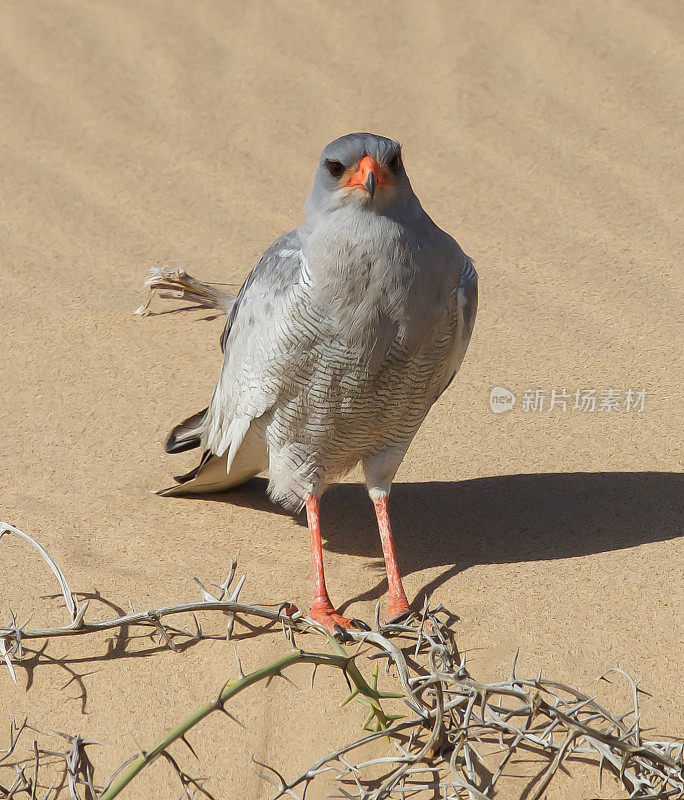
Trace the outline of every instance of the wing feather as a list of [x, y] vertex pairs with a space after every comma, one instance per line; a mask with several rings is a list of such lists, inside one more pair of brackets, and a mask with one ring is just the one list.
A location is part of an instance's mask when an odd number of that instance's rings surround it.
[[221, 337], [221, 341], [224, 357], [220, 376], [207, 413], [203, 441], [204, 446], [220, 457], [229, 450], [228, 464], [230, 464], [252, 421], [260, 416], [277, 400], [287, 373], [287, 340], [290, 333], [289, 325], [281, 323], [288, 319], [287, 308], [288, 299], [299, 282], [303, 262], [300, 248], [299, 233], [295, 230], [281, 237], [265, 252], [244, 283], [231, 310]]
[[464, 254], [464, 261], [461, 271], [458, 287], [456, 304], [458, 319], [458, 332], [452, 356], [446, 370], [446, 380], [443, 387], [442, 392], [446, 390], [458, 373], [468, 347], [474, 326], [476, 317], [478, 301], [478, 276], [472, 259]]

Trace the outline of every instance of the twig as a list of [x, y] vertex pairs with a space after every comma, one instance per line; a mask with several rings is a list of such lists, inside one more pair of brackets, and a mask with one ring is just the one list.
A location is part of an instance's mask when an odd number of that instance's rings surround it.
[[143, 304], [132, 313], [142, 316], [150, 314], [149, 307], [156, 293], [162, 298], [187, 300], [203, 307], [215, 309], [225, 312], [229, 310], [234, 300], [231, 295], [217, 288], [217, 284], [212, 284], [200, 281], [187, 274], [184, 268], [172, 269], [162, 267], [150, 269], [150, 276], [145, 283], [148, 288], [148, 296]]
[[[166, 645], [174, 649], [173, 637], [181, 635], [193, 640], [201, 638], [201, 631], [195, 619], [195, 632], [190, 632], [162, 624], [161, 620], [165, 617], [199, 612], [218, 611], [227, 614], [232, 621], [240, 614], [265, 620], [290, 625], [301, 619], [301, 613], [295, 610], [289, 615], [285, 612], [293, 607], [284, 602], [275, 608], [246, 604], [237, 601], [247, 576], [242, 576], [229, 596], [225, 599], [235, 575], [235, 560], [225, 581], [219, 585], [219, 596], [212, 595], [199, 580], [195, 579], [203, 596], [203, 601], [181, 603], [174, 605], [132, 613], [99, 621], [85, 621], [85, 614], [88, 608], [88, 601], [77, 606], [62, 570], [42, 546], [31, 537], [10, 525], [0, 522], [0, 536], [9, 531], [21, 537], [39, 551], [57, 577], [66, 603], [72, 617], [71, 623], [61, 626], [31, 629], [20, 626], [13, 614], [11, 624], [0, 628], [0, 656], [4, 660], [12, 678], [16, 683], [16, 675], [10, 656], [14, 655], [18, 662], [22, 658], [21, 648], [23, 641], [84, 635], [129, 626], [138, 626], [154, 629]], [[301, 629], [306, 630], [309, 626], [302, 623]]]
[[[507, 679], [484, 685], [471, 677], [453, 642], [452, 632], [426, 604], [420, 619], [382, 626], [376, 611], [374, 631], [348, 632], [360, 647], [375, 648], [375, 652], [349, 654], [336, 639], [325, 636], [334, 653], [317, 653], [294, 649], [294, 632], [321, 634], [321, 628], [283, 602], [277, 609], [238, 602], [245, 575], [231, 588], [238, 567], [235, 559], [215, 595], [197, 580], [203, 601], [173, 605], [96, 622], [85, 621], [87, 603], [77, 606], [61, 569], [36, 541], [11, 526], [1, 525], [0, 534], [14, 532], [38, 550], [58, 578], [72, 622], [57, 628], [25, 629], [12, 614], [11, 624], [0, 629], [0, 652], [14, 680], [14, 663], [21, 662], [23, 640], [80, 635], [136, 624], [157, 633], [165, 645], [176, 650], [175, 637], [202, 638], [195, 611], [217, 611], [228, 616], [229, 635], [237, 614], [246, 626], [249, 617], [280, 623], [293, 652], [246, 676], [238, 660], [238, 679], [227, 683], [219, 694], [158, 741], [152, 748], [128, 759], [101, 789], [94, 784], [94, 770], [84, 748], [94, 742], [64, 733], [54, 734], [70, 742], [68, 751], [39, 748], [35, 741], [30, 755], [9, 763], [25, 730], [46, 734], [26, 724], [11, 725], [9, 746], [0, 759], [0, 769], [15, 768], [12, 784], [0, 783], [0, 797], [38, 796], [38, 775], [56, 759], [64, 765], [61, 783], [48, 786], [42, 800], [56, 800], [62, 787], [68, 787], [73, 800], [111, 800], [157, 757], [164, 756], [180, 780], [186, 799], [198, 792], [210, 798], [201, 778], [191, 778], [167, 749], [176, 741], [187, 742], [186, 734], [210, 714], [219, 710], [237, 722], [225, 705], [246, 687], [284, 675], [284, 670], [299, 662], [340, 668], [349, 686], [349, 693], [342, 703], [361, 701], [368, 711], [364, 726], [369, 733], [323, 757], [290, 782], [274, 768], [264, 764], [262, 776], [277, 788], [272, 800], [284, 797], [303, 799], [310, 784], [323, 774], [335, 772], [339, 795], [348, 800], [380, 800], [391, 797], [417, 797], [422, 791], [451, 800], [490, 800], [519, 750], [541, 755], [547, 762], [526, 791], [530, 800], [540, 800], [561, 768], [574, 758], [592, 758], [596, 762], [599, 781], [607, 767], [634, 800], [666, 800], [684, 795], [684, 742], [646, 739], [640, 720], [638, 682], [621, 669], [608, 671], [624, 676], [632, 692], [632, 708], [622, 714], [612, 713], [589, 695], [563, 683], [541, 677], [521, 679], [516, 673], [517, 653]], [[396, 669], [400, 692], [378, 690], [378, 660]], [[400, 698], [414, 715], [405, 720], [384, 710], [382, 700]], [[193, 614], [195, 632], [169, 626], [162, 618], [179, 614]], [[364, 748], [384, 737], [393, 744], [385, 755], [363, 759]], [[357, 663], [363, 655], [375, 662], [370, 680], [365, 680]], [[32, 656], [36, 663], [47, 656], [40, 650]], [[477, 748], [499, 744], [496, 753]]]
[[108, 786], [98, 800], [113, 800], [138, 773], [167, 750], [170, 745], [186, 736], [188, 732], [214, 711], [223, 711], [227, 701], [248, 687], [274, 676], [279, 675], [286, 669], [296, 664], [311, 664], [331, 666], [341, 670], [350, 678], [359, 692], [367, 697], [373, 702], [377, 702], [371, 688], [365, 681], [349, 656], [343, 655], [297, 651], [285, 656], [268, 665], [225, 685], [216, 698], [198, 709], [179, 725], [170, 731], [149, 750], [142, 753], [134, 760]]
[[76, 606], [70, 589], [66, 579], [62, 571], [54, 560], [42, 546], [35, 539], [8, 523], [0, 522], [0, 540], [6, 533], [11, 533], [21, 538], [37, 550], [46, 562], [56, 577], [58, 581], [64, 598], [65, 604], [72, 620], [76, 619]]

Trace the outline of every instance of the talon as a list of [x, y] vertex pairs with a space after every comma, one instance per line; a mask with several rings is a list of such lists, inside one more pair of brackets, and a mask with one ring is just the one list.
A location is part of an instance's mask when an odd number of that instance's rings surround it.
[[353, 641], [352, 637], [349, 634], [346, 629], [345, 629], [340, 625], [336, 623], [333, 627], [333, 632], [334, 630], [335, 635], [338, 635], [342, 642], [349, 642]]
[[[310, 617], [320, 624], [334, 635], [342, 636], [354, 623], [345, 617], [337, 613], [328, 601], [323, 603], [314, 603], [310, 611]], [[352, 641], [348, 634], [346, 639], [341, 639], [344, 641]]]
[[412, 609], [408, 608], [408, 609], [400, 611], [400, 612], [392, 616], [387, 620], [387, 624], [395, 624], [406, 621], [412, 617], [414, 613]]
[[370, 632], [371, 630], [370, 626], [363, 621], [356, 618], [353, 618], [351, 621], [354, 626], [359, 629], [366, 632]]

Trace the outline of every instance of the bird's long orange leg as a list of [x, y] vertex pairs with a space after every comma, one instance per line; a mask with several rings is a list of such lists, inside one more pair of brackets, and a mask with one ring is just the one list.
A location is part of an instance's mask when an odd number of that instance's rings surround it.
[[390, 619], [399, 617], [411, 611], [402, 583], [390, 524], [387, 495], [374, 500], [374, 504], [385, 562], [389, 588], [388, 599], [388, 615]]
[[335, 611], [328, 594], [325, 582], [320, 526], [320, 499], [310, 495], [306, 501], [307, 519], [311, 537], [311, 549], [313, 566], [314, 588], [314, 598], [309, 615], [333, 633], [352, 627], [360, 627], [355, 620], [348, 619], [340, 615]]

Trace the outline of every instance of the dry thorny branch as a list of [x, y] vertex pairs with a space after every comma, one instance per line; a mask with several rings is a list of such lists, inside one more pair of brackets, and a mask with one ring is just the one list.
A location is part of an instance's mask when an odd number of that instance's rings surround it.
[[[26, 723], [11, 723], [9, 745], [0, 758], [0, 797], [48, 800], [111, 800], [155, 758], [165, 757], [180, 781], [184, 798], [214, 798], [205, 785], [207, 778], [191, 778], [168, 748], [180, 740], [192, 750], [186, 735], [210, 714], [219, 711], [234, 719], [226, 707], [228, 700], [247, 687], [283, 674], [292, 664], [304, 663], [341, 669], [351, 690], [343, 703], [359, 699], [368, 709], [363, 736], [322, 757], [290, 781], [269, 765], [259, 764], [261, 777], [273, 784], [272, 800], [285, 797], [303, 800], [308, 787], [323, 774], [335, 777], [336, 797], [352, 800], [379, 800], [383, 798], [429, 798], [491, 800], [506, 769], [520, 753], [541, 757], [544, 766], [529, 784], [527, 798], [538, 800], [569, 759], [591, 759], [597, 765], [599, 784], [605, 769], [615, 775], [630, 799], [681, 798], [684, 791], [684, 744], [673, 740], [646, 740], [640, 722], [638, 682], [620, 669], [610, 670], [628, 681], [632, 704], [625, 713], [614, 713], [583, 692], [544, 677], [519, 678], [514, 661], [509, 677], [498, 683], [482, 684], [471, 677], [455, 645], [443, 609], [425, 604], [421, 618], [381, 625], [377, 608], [372, 631], [350, 633], [351, 643], [371, 646], [366, 656], [377, 663], [367, 681], [358, 664], [361, 652], [350, 655], [340, 643], [325, 635], [332, 652], [307, 652], [296, 647], [295, 634], [322, 632], [318, 625], [285, 603], [278, 607], [248, 605], [237, 600], [246, 576], [231, 589], [236, 573], [236, 560], [214, 595], [198, 581], [202, 601], [175, 605], [96, 622], [85, 621], [87, 602], [79, 606], [60, 567], [34, 539], [12, 526], [1, 523], [0, 537], [12, 532], [36, 548], [57, 577], [70, 618], [64, 627], [30, 629], [19, 624], [13, 613], [10, 624], [0, 629], [0, 652], [15, 683], [15, 667], [25, 657], [24, 641], [85, 634], [128, 626], [141, 626], [157, 634], [165, 646], [176, 649], [180, 640], [199, 640], [204, 636], [193, 612], [219, 611], [228, 617], [227, 639], [237, 620], [247, 625], [250, 618], [281, 626], [288, 642], [288, 654], [246, 676], [238, 663], [238, 679], [227, 682], [218, 695], [148, 749], [129, 758], [103, 786], [95, 784], [94, 769], [85, 749], [97, 742], [61, 732], [39, 730]], [[401, 692], [383, 692], [378, 689], [378, 661], [385, 661], [386, 672], [395, 671]], [[193, 632], [171, 626], [163, 619], [182, 614], [194, 616]], [[382, 704], [397, 697], [409, 708], [409, 717], [386, 713]], [[386, 753], [380, 757], [369, 757], [367, 746], [386, 738]], [[68, 749], [38, 745], [50, 736], [68, 742]], [[29, 752], [18, 754], [31, 733], [34, 737]], [[43, 779], [43, 774], [59, 775], [51, 784]]]
[[148, 295], [145, 302], [132, 313], [141, 316], [146, 316], [151, 313], [149, 309], [155, 296], [165, 299], [185, 300], [206, 308], [228, 311], [233, 301], [232, 296], [219, 288], [220, 284], [202, 282], [192, 277], [183, 268], [173, 269], [161, 267], [150, 269], [150, 275], [144, 284], [148, 289]]

